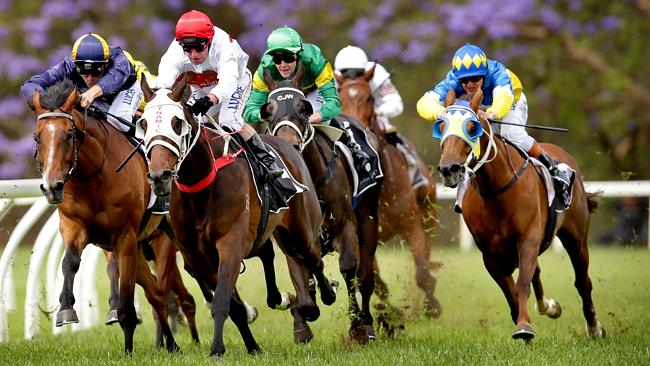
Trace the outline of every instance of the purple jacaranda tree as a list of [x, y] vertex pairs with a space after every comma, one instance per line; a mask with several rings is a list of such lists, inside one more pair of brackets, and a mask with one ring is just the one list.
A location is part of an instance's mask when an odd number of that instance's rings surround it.
[[[648, 61], [650, 50], [638, 34], [648, 34], [650, 9], [646, 1], [605, 2], [597, 0], [490, 0], [446, 1], [393, 0], [373, 1], [314, 0], [303, 1], [287, 0], [165, 0], [158, 2], [135, 0], [94, 1], [90, 0], [59, 0], [35, 1], [23, 6], [8, 0], [0, 0], [3, 21], [0, 26], [0, 79], [5, 87], [0, 90], [0, 179], [37, 176], [31, 160], [33, 145], [30, 135], [35, 121], [24, 100], [18, 97], [20, 85], [28, 78], [62, 59], [70, 50], [72, 42], [83, 33], [96, 32], [127, 50], [137, 59], [144, 61], [155, 74], [161, 55], [172, 41], [175, 22], [182, 13], [193, 8], [207, 12], [216, 25], [230, 32], [251, 56], [249, 68], [254, 69], [264, 51], [267, 36], [276, 27], [286, 25], [296, 28], [307, 42], [317, 43], [332, 62], [337, 50], [350, 43], [366, 49], [369, 56], [396, 71], [394, 79], [405, 97], [404, 130], [418, 137], [428, 135], [428, 125], [418, 122], [414, 110], [415, 101], [448, 71], [451, 54], [466, 41], [484, 47], [489, 56], [505, 63], [523, 80], [536, 123], [572, 124], [572, 135], [561, 141], [578, 145], [578, 150], [596, 140], [607, 155], [612, 150], [615, 163], [608, 167], [605, 159], [588, 160], [586, 152], [580, 162], [610, 171], [650, 165], [650, 150], [640, 141], [650, 138], [648, 117], [635, 104], [647, 105], [650, 101]], [[628, 120], [639, 126], [633, 135], [625, 128]], [[423, 139], [415, 143], [431, 146], [431, 142]], [[622, 143], [626, 148], [613, 149]]]

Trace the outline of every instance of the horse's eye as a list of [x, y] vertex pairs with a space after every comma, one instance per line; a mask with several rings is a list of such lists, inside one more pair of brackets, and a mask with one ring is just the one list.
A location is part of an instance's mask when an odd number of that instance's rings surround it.
[[143, 119], [140, 123], [140, 125], [142, 129], [142, 130], [146, 132], [147, 128], [147, 121]]
[[468, 132], [469, 136], [473, 136], [472, 137], [476, 136], [478, 129], [475, 123], [471, 123], [469, 124], [468, 125]]
[[36, 144], [40, 144], [40, 138], [38, 134], [34, 133], [33, 136], [33, 138]]
[[439, 120], [434, 123], [433, 129], [433, 133], [432, 135], [434, 138], [441, 139], [446, 129], [446, 122], [443, 120]]
[[72, 140], [73, 142], [74, 136], [74, 131], [68, 131], [65, 135], [64, 139], [65, 143], [71, 143]]
[[174, 132], [178, 135], [180, 136], [182, 131], [182, 120], [181, 120], [178, 118], [174, 118], [172, 122]]

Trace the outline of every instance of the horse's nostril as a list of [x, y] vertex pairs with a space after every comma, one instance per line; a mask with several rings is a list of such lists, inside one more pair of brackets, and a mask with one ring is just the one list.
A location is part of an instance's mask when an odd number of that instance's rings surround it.
[[64, 183], [62, 182], [56, 182], [52, 188], [52, 191], [56, 192], [59, 191], [63, 190], [64, 186]]
[[453, 164], [449, 169], [451, 174], [456, 174], [460, 173], [461, 169], [461, 166], [458, 164]]

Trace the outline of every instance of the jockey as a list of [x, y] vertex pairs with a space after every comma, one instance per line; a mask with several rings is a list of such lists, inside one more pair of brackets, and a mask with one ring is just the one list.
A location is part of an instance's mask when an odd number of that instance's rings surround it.
[[369, 62], [366, 54], [361, 48], [348, 45], [339, 51], [335, 58], [334, 66], [335, 68], [335, 74], [343, 76], [350, 79], [355, 79], [362, 75], [365, 71], [370, 69], [375, 68], [373, 76], [369, 83], [374, 101], [374, 107], [377, 120], [385, 134], [388, 142], [394, 145], [402, 142], [395, 127], [390, 123], [389, 118], [395, 117], [399, 115], [403, 112], [403, 101], [397, 89], [392, 82], [388, 71], [380, 64], [376, 62]]
[[[252, 91], [244, 109], [243, 116], [248, 123], [255, 125], [265, 122], [260, 116], [260, 107], [268, 101], [269, 87], [264, 80], [264, 69], [268, 70], [273, 80], [281, 80], [290, 78], [296, 73], [298, 62], [302, 63], [305, 69], [305, 73], [302, 84], [302, 90], [312, 106], [314, 113], [309, 116], [308, 123], [327, 123], [341, 113], [341, 107], [334, 83], [334, 76], [331, 65], [316, 45], [302, 42], [301, 36], [292, 28], [285, 26], [273, 30], [267, 40], [267, 49], [254, 75]], [[358, 166], [369, 171], [370, 159], [354, 139], [352, 132], [348, 130], [353, 124], [345, 123], [335, 127], [342, 127], [346, 132], [343, 136], [343, 142], [348, 146]]]
[[186, 77], [192, 91], [192, 98], [188, 101], [189, 111], [195, 115], [212, 115], [219, 114], [219, 123], [239, 132], [243, 139], [248, 142], [254, 154], [266, 168], [269, 178], [278, 178], [283, 172], [254, 129], [245, 123], [241, 115], [244, 103], [249, 96], [251, 84], [251, 73], [247, 68], [248, 56], [231, 36], [223, 30], [213, 25], [209, 17], [201, 12], [193, 10], [182, 15], [176, 24], [175, 33], [175, 41], [171, 43], [166, 53], [162, 56], [159, 66], [156, 87], [170, 89], [176, 81]]
[[466, 44], [455, 52], [452, 62], [452, 69], [447, 74], [445, 79], [441, 81], [431, 90], [425, 93], [417, 103], [417, 111], [420, 116], [427, 120], [441, 119], [444, 115], [445, 109], [444, 104], [447, 93], [452, 88], [458, 97], [466, 93], [471, 97], [480, 87], [484, 93], [482, 104], [488, 108], [478, 111], [479, 117], [513, 123], [520, 126], [493, 124], [492, 129], [499, 134], [544, 164], [552, 176], [556, 192], [559, 197], [560, 209], [567, 209], [570, 203], [571, 181], [571, 173], [560, 170], [555, 162], [543, 149], [534, 138], [529, 135], [523, 126], [527, 123], [528, 113], [527, 101], [520, 81], [516, 75], [501, 63], [487, 58], [484, 52], [477, 46], [470, 44]]
[[130, 130], [130, 126], [121, 121], [131, 122], [143, 98], [140, 84], [137, 80], [140, 73], [149, 72], [143, 63], [134, 59], [119, 47], [110, 47], [102, 37], [93, 33], [88, 33], [77, 39], [72, 48], [71, 54], [65, 56], [64, 60], [54, 65], [44, 72], [33, 76], [21, 86], [21, 95], [30, 101], [35, 91], [43, 92], [47, 88], [64, 79], [71, 79], [81, 91], [80, 102], [81, 107], [88, 108], [91, 104], [107, 114], [107, 121], [124, 133]]

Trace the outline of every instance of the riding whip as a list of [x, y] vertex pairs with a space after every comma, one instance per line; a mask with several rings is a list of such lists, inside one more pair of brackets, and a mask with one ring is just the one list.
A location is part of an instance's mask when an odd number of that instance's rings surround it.
[[536, 129], [553, 131], [562, 132], [569, 132], [569, 129], [565, 128], [555, 127], [542, 126], [536, 125], [523, 125], [512, 123], [495, 120], [489, 119], [487, 120], [491, 123], [494, 123], [508, 125], [519, 126], [527, 128], [531, 128]]

